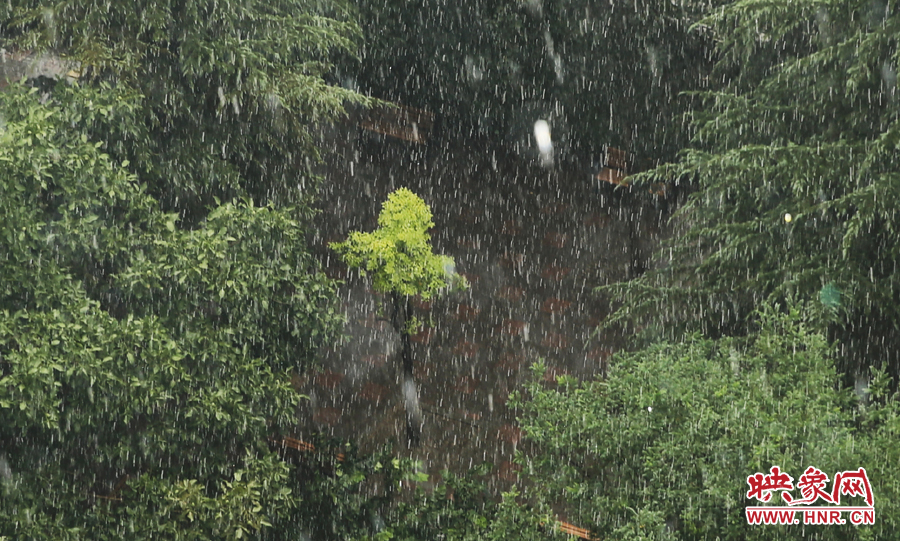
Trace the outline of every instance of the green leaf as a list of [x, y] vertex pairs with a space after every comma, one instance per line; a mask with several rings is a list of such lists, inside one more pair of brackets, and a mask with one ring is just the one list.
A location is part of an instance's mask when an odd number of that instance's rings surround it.
[[819, 301], [829, 309], [836, 309], [840, 307], [841, 303], [841, 292], [833, 282], [828, 282], [819, 292]]

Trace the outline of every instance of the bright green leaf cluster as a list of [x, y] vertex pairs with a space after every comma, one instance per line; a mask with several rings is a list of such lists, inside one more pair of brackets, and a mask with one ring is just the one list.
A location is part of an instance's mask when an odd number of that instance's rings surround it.
[[331, 244], [332, 249], [341, 254], [347, 265], [372, 274], [374, 287], [378, 291], [384, 293], [392, 292], [407, 296], [420, 295], [424, 298], [430, 298], [440, 289], [448, 286], [456, 275], [454, 262], [451, 258], [433, 254], [428, 229], [434, 226], [430, 210], [423, 200], [406, 188], [402, 188], [389, 195], [378, 218], [378, 229], [372, 232], [352, 232], [345, 242]]

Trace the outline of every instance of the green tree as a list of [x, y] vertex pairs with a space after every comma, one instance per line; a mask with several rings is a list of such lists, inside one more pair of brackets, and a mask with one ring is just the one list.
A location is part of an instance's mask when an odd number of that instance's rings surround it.
[[[309, 171], [318, 154], [311, 131], [314, 123], [334, 118], [347, 100], [365, 102], [364, 97], [324, 83], [332, 51], [352, 48], [357, 27], [343, 19], [340, 4], [286, 0], [275, 2], [167, 2], [55, 3], [21, 0], [0, 7], [1, 42], [4, 47], [57, 51], [79, 66], [82, 86], [110, 89], [124, 105], [73, 117], [72, 121], [87, 138], [98, 143], [111, 159], [126, 166], [167, 216], [170, 231], [177, 233], [170, 243], [152, 243], [153, 255], [124, 249], [111, 253], [82, 252], [78, 268], [88, 295], [117, 317], [153, 314], [179, 333], [199, 324], [231, 328], [258, 356], [264, 350], [277, 366], [301, 367], [313, 361], [315, 349], [328, 341], [340, 318], [331, 303], [333, 285], [318, 272], [302, 241], [314, 211], [311, 205], [319, 182]], [[184, 245], [195, 251], [179, 263], [175, 260], [186, 237], [198, 240]], [[197, 230], [207, 223], [211, 232], [202, 243]], [[186, 261], [198, 261], [200, 272], [190, 273]], [[238, 216], [249, 218], [253, 226], [234, 225]], [[252, 268], [241, 269], [229, 262], [240, 259]], [[157, 262], [165, 272], [153, 275]], [[280, 302], [284, 298], [303, 299], [299, 302]]]
[[714, 33], [718, 41], [717, 90], [700, 94], [704, 104], [694, 112], [694, 141], [677, 163], [650, 173], [644, 178], [692, 183], [696, 189], [678, 218], [687, 231], [671, 240], [655, 270], [630, 285], [614, 286], [626, 303], [616, 319], [644, 318], [641, 323], [667, 337], [676, 337], [686, 329], [715, 334], [747, 333], [747, 317], [762, 301], [819, 300], [830, 326], [830, 337], [840, 339], [846, 353], [838, 358], [842, 372], [865, 374], [869, 365], [885, 365], [895, 377], [900, 371], [897, 325], [900, 320], [896, 262], [900, 253], [895, 226], [900, 182], [897, 172], [898, 117], [896, 32], [900, 18], [894, 5], [843, 0], [836, 2], [803, 1], [786, 3], [738, 1], [712, 12], [700, 23]]
[[388, 530], [394, 539], [403, 541], [426, 540], [441, 538], [450, 541], [468, 541], [483, 540], [498, 541], [510, 539], [533, 541], [564, 538], [554, 527], [555, 522], [547, 509], [535, 509], [516, 501], [519, 494], [516, 490], [503, 494], [500, 501], [490, 494], [479, 477], [483, 470], [490, 470], [490, 464], [484, 464], [480, 471], [470, 471], [463, 478], [444, 472], [442, 482], [429, 493], [418, 491], [412, 501], [400, 502], [389, 516], [391, 526]]
[[352, 232], [345, 242], [331, 244], [331, 248], [338, 252], [349, 267], [358, 268], [371, 275], [375, 291], [406, 297], [419, 295], [424, 299], [429, 299], [448, 284], [454, 263], [451, 257], [433, 255], [428, 230], [434, 226], [431, 211], [422, 199], [406, 188], [401, 188], [392, 193], [383, 204], [378, 220], [378, 229], [372, 232]]
[[[433, 254], [428, 230], [434, 226], [431, 211], [422, 199], [406, 188], [401, 188], [392, 193], [383, 204], [378, 220], [378, 229], [372, 232], [352, 232], [345, 242], [330, 244], [331, 248], [338, 252], [350, 268], [358, 268], [367, 273], [371, 273], [374, 289], [380, 293], [390, 294], [392, 306], [392, 325], [401, 336], [402, 348], [401, 355], [404, 377], [404, 392], [408, 395], [414, 394], [412, 349], [409, 336], [420, 324], [412, 318], [411, 297], [417, 295], [428, 300], [441, 289], [453, 284], [459, 287], [465, 287], [465, 279], [455, 273], [455, 264], [451, 258]], [[417, 443], [421, 415], [414, 410], [418, 407], [416, 396], [407, 396], [407, 424], [409, 440], [413, 444]]]
[[[288, 463], [268, 444], [293, 426], [300, 396], [290, 385], [290, 371], [301, 368], [300, 356], [312, 356], [316, 344], [334, 335], [339, 321], [332, 313], [333, 285], [307, 270], [315, 265], [306, 252], [303, 229], [289, 210], [240, 202], [219, 205], [199, 227], [189, 232], [176, 227], [176, 216], [163, 210], [126, 165], [115, 161], [78, 126], [96, 121], [133, 122], [134, 102], [113, 89], [59, 85], [47, 102], [36, 90], [15, 84], [0, 95], [0, 240], [3, 256], [0, 260], [0, 535], [13, 539], [231, 539], [251, 536], [290, 540], [301, 530], [329, 539], [370, 533], [369, 515], [390, 497], [390, 492], [373, 496], [360, 487], [360, 480], [379, 475], [383, 485], [394, 486], [411, 465], [380, 454], [362, 457], [343, 447], [343, 462], [336, 462], [330, 450]], [[113, 312], [89, 296], [92, 261], [117, 263], [110, 285], [123, 300]]]
[[362, 95], [325, 83], [334, 51], [352, 54], [359, 31], [355, 24], [347, 20], [340, 0], [319, 2], [301, 0], [247, 1], [242, 0], [165, 2], [151, 0], [106, 2], [15, 0], [0, 7], [0, 34], [4, 48], [58, 52], [79, 66], [81, 82], [94, 85], [103, 81], [141, 97], [136, 104], [139, 123], [91, 126], [89, 132], [114, 158], [131, 161], [133, 170], [167, 211], [178, 213], [185, 226], [200, 223], [217, 197], [226, 200], [247, 195], [260, 206], [272, 201], [309, 211], [308, 203], [316, 194], [317, 181], [309, 170], [318, 155], [311, 127], [316, 123], [336, 118], [347, 101], [367, 103]]
[[[900, 523], [897, 488], [899, 477], [893, 466], [897, 459], [898, 395], [888, 395], [885, 373], [876, 373], [870, 398], [860, 404], [849, 392], [837, 390], [838, 377], [832, 359], [835, 349], [819, 334], [811, 331], [796, 308], [787, 317], [770, 308], [756, 320], [761, 329], [752, 339], [704, 339], [694, 336], [677, 345], [664, 343], [613, 358], [607, 379], [583, 383], [562, 376], [555, 387], [543, 383], [541, 366], [519, 401], [521, 426], [536, 448], [534, 455], [521, 457], [531, 482], [542, 488], [534, 494], [550, 504], [564, 504], [576, 524], [591, 525], [598, 539], [781, 540], [814, 535], [816, 539], [853, 540], [889, 538]], [[877, 519], [874, 526], [821, 528], [811, 535], [809, 526], [748, 527], [744, 508], [758, 503], [747, 498], [747, 476], [768, 471], [776, 465], [797, 480], [806, 467], [815, 466], [832, 477], [837, 472], [865, 467], [873, 488]]]
[[[0, 448], [5, 467], [0, 532], [18, 538], [121, 538], [129, 522], [109, 523], [104, 498], [112, 500], [108, 513], [131, 515], [135, 529], [148, 535], [179, 531], [197, 514], [196, 535], [230, 537], [256, 530], [296, 505], [285, 482], [288, 470], [266, 446], [266, 439], [291, 424], [299, 397], [290, 386], [287, 369], [260, 355], [255, 347], [265, 334], [251, 332], [246, 321], [230, 324], [182, 313], [181, 328], [175, 314], [129, 313], [116, 317], [88, 295], [91, 263], [131, 259], [135, 266], [121, 269], [112, 281], [125, 298], [145, 287], [149, 299], [158, 291], [186, 283], [225, 314], [248, 302], [239, 295], [243, 286], [269, 300], [277, 296], [277, 278], [250, 274], [257, 263], [251, 258], [226, 256], [226, 245], [238, 254], [275, 237], [297, 237], [297, 225], [272, 209], [230, 205], [193, 233], [174, 228], [175, 217], [162, 211], [132, 173], [111, 158], [77, 126], [98, 117], [132, 122], [133, 105], [111, 89], [70, 88], [62, 84], [47, 103], [34, 91], [16, 85], [0, 95], [0, 115], [5, 120], [0, 137], [0, 227], [4, 256], [0, 265]], [[247, 276], [245, 285], [211, 281], [231, 272]]]
[[[308, 172], [317, 155], [311, 125], [337, 115], [345, 100], [366, 100], [324, 82], [332, 49], [351, 47], [355, 30], [336, 6], [298, 2], [13, 2], [0, 6], [0, 44], [8, 50], [32, 49], [65, 54], [81, 71], [76, 84], [44, 82], [40, 91], [15, 84], [0, 94], [0, 489], [0, 535], [15, 539], [216, 539], [266, 535], [277, 537], [310, 528], [319, 517], [302, 511], [341, 504], [356, 509], [361, 498], [348, 497], [359, 485], [318, 483], [299, 491], [298, 469], [281, 460], [268, 443], [293, 426], [300, 396], [290, 386], [290, 373], [314, 364], [317, 348], [333, 341], [342, 320], [336, 309], [334, 284], [321, 273], [305, 242], [317, 180]], [[356, 464], [327, 466], [356, 479]]]

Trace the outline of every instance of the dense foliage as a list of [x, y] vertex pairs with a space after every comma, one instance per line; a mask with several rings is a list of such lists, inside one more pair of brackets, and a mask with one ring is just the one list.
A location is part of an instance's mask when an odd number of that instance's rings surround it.
[[[301, 365], [311, 361], [311, 355], [338, 321], [336, 313], [325, 304], [332, 295], [330, 282], [319, 274], [303, 243], [318, 183], [309, 170], [317, 155], [310, 132], [313, 122], [333, 118], [347, 99], [363, 100], [361, 96], [324, 84], [330, 50], [350, 48], [356, 27], [326, 15], [339, 15], [338, 7], [286, 0], [282, 2], [92, 3], [11, 2], [0, 8], [5, 47], [62, 51], [80, 72], [79, 82], [87, 88], [103, 89], [105, 108], [84, 100], [93, 109], [71, 116], [74, 133], [100, 145], [105, 153], [133, 173], [150, 200], [146, 205], [164, 210], [171, 238], [145, 243], [152, 252], [130, 254], [130, 247], [99, 244], [101, 250], [117, 250], [116, 255], [85, 252], [78, 270], [88, 294], [116, 316], [153, 314], [181, 332], [185, 325], [211, 325], [231, 328], [259, 354], [271, 355], [277, 366]], [[122, 237], [136, 227], [126, 217], [103, 229]], [[204, 238], [194, 230], [205, 226]], [[280, 302], [287, 297], [300, 302]]]
[[[320, 273], [304, 242], [317, 180], [308, 172], [317, 155], [310, 132], [313, 122], [334, 117], [347, 99], [364, 99], [323, 82], [330, 51], [350, 47], [355, 28], [331, 8], [299, 2], [22, 2], [0, 5], [2, 47], [63, 53], [76, 71], [73, 85], [45, 80], [7, 87], [0, 95], [0, 491], [0, 537], [48, 539], [222, 539], [306, 529], [319, 518], [299, 508], [360, 509], [350, 495], [359, 485], [319, 482], [314, 491], [299, 491], [298, 472], [271, 450], [269, 441], [292, 427], [300, 395], [290, 386], [291, 374], [313, 364], [318, 348], [332, 341], [340, 323], [332, 282]], [[355, 478], [357, 465], [330, 466]]]
[[[776, 315], [774, 310], [761, 315], [761, 331], [750, 340], [692, 338], [680, 344], [661, 343], [637, 352], [616, 356], [605, 380], [581, 383], [563, 376], [555, 389], [543, 384], [540, 369], [521, 403], [523, 430], [539, 447], [539, 453], [521, 458], [539, 489], [534, 494], [550, 503], [565, 501], [575, 520], [592, 527], [597, 538], [646, 540], [681, 539], [760, 540], [793, 539], [888, 539], [900, 524], [896, 441], [900, 424], [900, 401], [886, 392], [887, 382], [882, 372], [873, 382], [870, 396], [860, 403], [846, 391], [839, 391], [833, 361], [834, 348], [819, 334], [810, 331], [797, 309], [788, 316]], [[744, 508], [759, 504], [748, 497], [747, 477], [776, 465], [797, 480], [806, 467], [815, 466], [832, 477], [836, 471], [866, 469], [873, 487], [876, 511], [875, 526], [748, 526]]]
[[344, 18], [338, 2], [307, 2], [303, 0], [159, 2], [155, 0], [106, 2], [18, 0], [0, 6], [0, 34], [7, 49], [59, 51], [78, 66], [81, 80], [93, 84], [103, 81], [139, 96], [137, 122], [90, 127], [93, 138], [106, 143], [106, 151], [120, 159], [129, 159], [135, 172], [168, 211], [176, 212], [188, 224], [197, 224], [218, 196], [222, 201], [248, 194], [260, 205], [273, 200], [279, 204], [305, 204], [317, 193], [309, 169], [318, 154], [309, 128], [316, 122], [336, 117], [346, 101], [365, 101], [362, 96], [324, 83], [333, 51], [351, 51], [358, 29]]
[[559, 532], [551, 513], [546, 509], [537, 509], [522, 505], [516, 498], [520, 495], [515, 491], [504, 494], [500, 501], [487, 492], [479, 477], [490, 468], [490, 464], [485, 464], [462, 477], [456, 477], [445, 472], [441, 483], [430, 493], [420, 492], [409, 502], [403, 502], [390, 513], [391, 527], [385, 531], [399, 541], [411, 541], [437, 539], [449, 541], [501, 541], [509, 539], [528, 541], [544, 541], [564, 538]]
[[892, 3], [844, 0], [837, 2], [804, 1], [784, 3], [735, 1], [702, 20], [719, 38], [718, 90], [703, 93], [704, 105], [694, 113], [695, 139], [677, 164], [648, 174], [694, 184], [696, 190], [679, 217], [688, 232], [673, 239], [655, 271], [622, 289], [626, 303], [619, 316], [650, 315], [645, 322], [665, 336], [675, 337], [685, 329], [728, 334], [747, 332], [747, 315], [763, 301], [822, 299], [822, 307], [831, 313], [831, 336], [840, 340], [845, 352], [838, 358], [843, 371], [864, 374], [868, 366], [887, 366], [894, 375], [900, 373], [897, 259], [900, 253], [896, 228], [900, 178], [897, 173], [899, 135], [896, 67], [899, 59], [896, 36], [900, 17]]
[[[211, 249], [231, 243], [235, 255], [261, 241], [244, 228], [289, 234], [291, 222], [271, 209], [241, 205], [222, 210], [233, 218], [189, 233], [176, 229], [173, 216], [163, 212], [130, 172], [115, 162], [77, 126], [95, 117], [127, 118], [133, 109], [113, 91], [63, 86], [44, 104], [36, 91], [16, 86], [0, 94], [0, 115], [5, 120], [0, 142], [3, 258], [0, 264], [0, 348], [2, 365], [0, 447], [8, 472], [4, 481], [0, 532], [19, 537], [60, 539], [88, 534], [102, 538], [98, 515], [86, 514], [98, 497], [140, 501], [154, 493], [164, 500], [198, 486], [211, 489], [217, 499], [243, 509], [226, 512], [209, 533], [252, 529], [282, 512], [291, 490], [278, 486], [288, 471], [264, 446], [274, 426], [288, 426], [299, 397], [290, 387], [285, 367], [268, 363], [255, 347], [265, 335], [252, 332], [253, 321], [228, 322], [202, 316], [203, 304], [180, 298], [183, 305], [152, 313], [154, 294], [187, 283], [206, 293], [201, 299], [226, 315], [248, 301], [240, 297], [241, 284], [210, 283], [210, 278], [231, 272], [247, 273], [252, 290], [272, 290], [265, 276], [251, 277], [253, 262]], [[105, 265], [120, 271], [111, 281], [119, 295], [148, 310], [113, 315], [89, 295], [93, 267]], [[149, 521], [164, 519], [145, 515], [132, 519], [153, 532]], [[178, 321], [175, 308], [199, 317]], [[131, 497], [119, 490], [127, 481]]]
[[[595, 3], [578, 0], [511, 2], [357, 2], [363, 33], [339, 2], [259, 1], [105, 2], [16, 0], [0, 6], [0, 47], [62, 53], [72, 62], [74, 83], [14, 85], [0, 93], [0, 539], [179, 539], [264, 538], [537, 539], [552, 532], [551, 508], [565, 501], [574, 522], [616, 539], [778, 539], [808, 535], [801, 527], [746, 529], [746, 476], [774, 465], [796, 474], [812, 464], [829, 473], [866, 466], [874, 486], [878, 519], [874, 527], [816, 529], [817, 539], [882, 539], [898, 528], [898, 401], [878, 370], [860, 399], [838, 388], [841, 370], [864, 376], [871, 364], [900, 372], [895, 217], [898, 200], [897, 12], [894, 4], [859, 0], [735, 1], [718, 8], [694, 2]], [[338, 330], [333, 284], [321, 274], [305, 243], [318, 182], [310, 170], [317, 157], [311, 126], [337, 117], [346, 102], [368, 103], [355, 92], [326, 83], [335, 50], [351, 56], [357, 35], [367, 37], [361, 63], [343, 62], [345, 84], [440, 113], [453, 135], [481, 134], [527, 147], [534, 119], [549, 119], [558, 148], [590, 153], [610, 142], [647, 158], [670, 158], [685, 142], [679, 91], [716, 88], [696, 94], [693, 142], [677, 163], [643, 177], [689, 183], [696, 189], [679, 217], [688, 234], [674, 238], [658, 265], [640, 280], [616, 288], [626, 302], [614, 321], [651, 316], [640, 323], [668, 341], [614, 359], [607, 379], [583, 384], [563, 377], [556, 389], [532, 382], [520, 403], [523, 427], [539, 452], [521, 458], [535, 489], [495, 502], [472, 479], [449, 479], [433, 493], [391, 508], [388, 504], [409, 463], [383, 455], [359, 457], [346, 448], [338, 461], [330, 448], [302, 460], [272, 446], [292, 424], [300, 396], [289, 386], [291, 372], [304, 370]], [[376, 232], [357, 233], [335, 247], [350, 265], [372, 272], [376, 290], [392, 294], [407, 380], [412, 381], [409, 296], [429, 297], [447, 284], [452, 262], [431, 252], [431, 211], [412, 191], [399, 190], [386, 202]], [[763, 302], [805, 300], [805, 314], [750, 316]], [[718, 41], [716, 70], [710, 73], [709, 39]]]

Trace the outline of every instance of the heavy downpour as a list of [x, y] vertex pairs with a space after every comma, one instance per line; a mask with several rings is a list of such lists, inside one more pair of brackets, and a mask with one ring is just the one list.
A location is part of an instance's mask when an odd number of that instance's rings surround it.
[[900, 104], [897, 93], [900, 11], [887, 0], [610, 0], [321, 0], [9, 1], [0, 6], [0, 541], [105, 539], [424, 540], [891, 540], [900, 529], [900, 270]]

